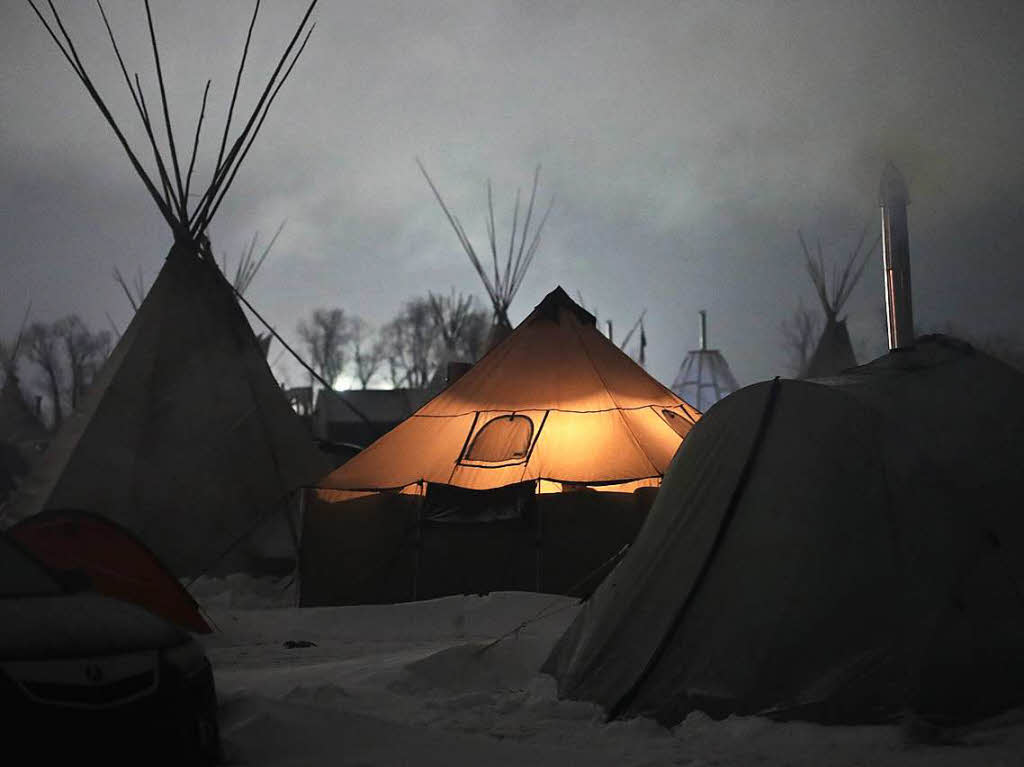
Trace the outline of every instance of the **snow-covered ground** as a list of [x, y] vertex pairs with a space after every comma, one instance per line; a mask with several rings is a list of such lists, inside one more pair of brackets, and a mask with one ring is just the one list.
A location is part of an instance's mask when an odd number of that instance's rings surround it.
[[752, 716], [715, 722], [696, 713], [670, 731], [644, 719], [606, 724], [597, 706], [556, 699], [554, 680], [536, 672], [551, 646], [577, 612], [575, 600], [532, 593], [497, 593], [482, 597], [456, 597], [398, 605], [302, 609], [286, 606], [294, 601], [288, 580], [253, 582], [208, 580], [192, 586], [219, 631], [204, 640], [216, 673], [226, 760], [231, 765], [529, 765], [536, 767], [583, 765], [850, 765], [1024, 765], [1024, 713], [961, 734], [950, 745], [924, 745], [897, 727], [825, 727], [800, 723], [779, 724]]

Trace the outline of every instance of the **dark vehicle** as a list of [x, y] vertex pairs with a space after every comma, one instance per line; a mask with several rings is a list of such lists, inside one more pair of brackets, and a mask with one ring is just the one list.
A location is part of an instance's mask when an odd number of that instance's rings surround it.
[[214, 765], [221, 756], [212, 668], [201, 646], [187, 632], [136, 605], [89, 592], [72, 593], [60, 581], [6, 535], [0, 534], [0, 710], [8, 749], [37, 764], [68, 757], [88, 763], [93, 758], [109, 763]]

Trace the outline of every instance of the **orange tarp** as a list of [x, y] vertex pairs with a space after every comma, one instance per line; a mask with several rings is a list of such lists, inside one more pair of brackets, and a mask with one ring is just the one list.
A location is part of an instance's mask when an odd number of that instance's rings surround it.
[[[558, 287], [506, 338], [469, 371], [413, 415], [318, 483], [323, 490], [391, 490], [422, 482], [450, 484], [469, 489], [491, 489], [523, 481], [541, 479], [574, 484], [605, 485], [661, 477], [686, 432], [701, 414], [659, 383], [597, 330], [593, 318]], [[527, 416], [533, 426], [526, 452], [503, 461], [479, 462], [465, 457], [474, 438], [496, 417]], [[677, 414], [675, 427], [668, 424], [665, 410]], [[522, 436], [522, 431], [509, 432], [510, 438]]]

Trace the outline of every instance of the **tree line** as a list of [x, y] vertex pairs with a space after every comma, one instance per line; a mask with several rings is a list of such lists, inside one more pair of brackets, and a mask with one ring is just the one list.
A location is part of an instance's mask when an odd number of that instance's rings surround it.
[[477, 307], [474, 297], [453, 293], [446, 295], [430, 293], [405, 301], [394, 318], [375, 330], [361, 318], [340, 308], [317, 308], [296, 326], [310, 364], [324, 380], [338, 386], [346, 375], [359, 388], [368, 388], [373, 380], [384, 381], [394, 388], [425, 388], [441, 367], [454, 360], [475, 361], [484, 353], [491, 322], [490, 314]]
[[27, 407], [34, 412], [48, 425], [56, 429], [68, 415], [77, 408], [89, 385], [111, 350], [112, 337], [110, 331], [92, 331], [77, 314], [71, 314], [50, 323], [34, 322], [22, 331], [14, 341], [6, 344], [0, 339], [0, 359], [3, 369], [4, 385], [17, 384], [16, 394], [24, 400]]

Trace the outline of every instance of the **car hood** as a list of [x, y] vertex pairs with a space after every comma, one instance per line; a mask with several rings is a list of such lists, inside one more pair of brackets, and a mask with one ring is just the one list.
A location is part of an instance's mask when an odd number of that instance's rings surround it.
[[81, 593], [53, 596], [24, 597], [0, 599], [0, 661], [25, 660], [104, 655], [158, 649], [178, 645], [188, 639], [188, 633], [138, 606], [93, 593]]

